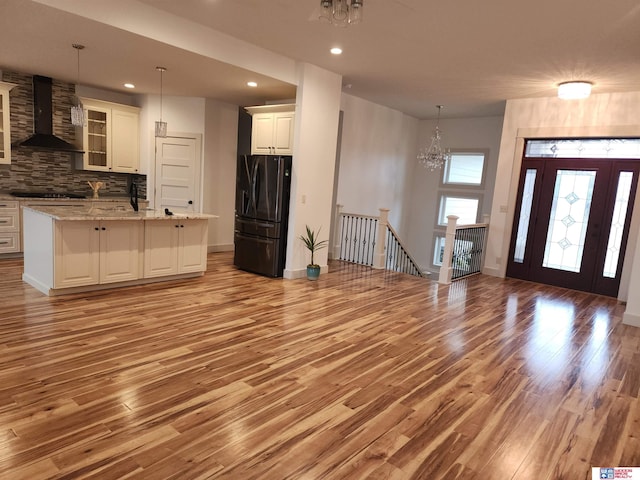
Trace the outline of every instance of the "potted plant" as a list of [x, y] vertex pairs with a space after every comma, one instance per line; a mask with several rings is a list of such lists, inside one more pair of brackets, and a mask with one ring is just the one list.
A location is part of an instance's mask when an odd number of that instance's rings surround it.
[[310, 280], [317, 280], [320, 273], [320, 266], [314, 262], [314, 252], [327, 246], [328, 240], [318, 240], [320, 229], [319, 229], [317, 235], [315, 231], [310, 229], [308, 225], [306, 225], [306, 235], [302, 235], [298, 238], [302, 240], [306, 247], [311, 253], [311, 262], [307, 266], [307, 278]]

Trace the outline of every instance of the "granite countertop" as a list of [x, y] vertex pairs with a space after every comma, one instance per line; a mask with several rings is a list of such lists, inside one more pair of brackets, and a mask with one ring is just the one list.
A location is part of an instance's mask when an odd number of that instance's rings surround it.
[[158, 220], [191, 219], [204, 219], [219, 218], [215, 215], [193, 212], [188, 212], [174, 213], [174, 215], [166, 215], [164, 211], [148, 209], [142, 209], [136, 212], [131, 209], [103, 207], [71, 206], [60, 207], [52, 206], [38, 206], [36, 207], [25, 207], [23, 208], [34, 211], [50, 217], [56, 220], [71, 221], [79, 221], [126, 220]]
[[[88, 202], [108, 203], [109, 202], [129, 202], [129, 197], [124, 195], [118, 196], [108, 196], [100, 197], [96, 199], [89, 196], [85, 198], [50, 198], [28, 197], [16, 197], [7, 192], [0, 192], [0, 200], [8, 200], [26, 202], [62, 202], [60, 201], [77, 203]], [[145, 199], [139, 199], [140, 203], [148, 201]]]

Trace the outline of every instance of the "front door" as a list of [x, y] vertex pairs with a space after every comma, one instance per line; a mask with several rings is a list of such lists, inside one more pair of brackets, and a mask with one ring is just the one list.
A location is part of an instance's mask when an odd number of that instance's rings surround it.
[[522, 165], [507, 272], [507, 276], [617, 297], [640, 165], [640, 160], [525, 158]]

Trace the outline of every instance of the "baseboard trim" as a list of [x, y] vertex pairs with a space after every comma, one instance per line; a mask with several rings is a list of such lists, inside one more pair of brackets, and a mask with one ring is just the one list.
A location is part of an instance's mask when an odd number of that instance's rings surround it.
[[626, 312], [623, 315], [623, 320], [622, 318], [623, 324], [624, 324], [636, 327], [640, 327], [640, 315]]
[[[306, 266], [305, 268], [292, 270], [290, 269], [285, 269], [283, 273], [283, 278], [288, 279], [295, 279], [306, 278], [307, 274], [306, 273]], [[320, 275], [328, 273], [328, 264], [321, 267]]]
[[221, 244], [217, 245], [210, 245], [206, 248], [208, 253], [212, 253], [225, 252], [234, 251], [234, 244]]

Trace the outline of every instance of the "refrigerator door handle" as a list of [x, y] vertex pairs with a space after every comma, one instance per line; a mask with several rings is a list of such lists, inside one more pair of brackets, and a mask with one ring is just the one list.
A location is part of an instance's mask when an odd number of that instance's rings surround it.
[[252, 173], [250, 179], [251, 177], [251, 201], [252, 211], [255, 216], [257, 211], [258, 193], [258, 174], [259, 162], [255, 161], [253, 165]]

